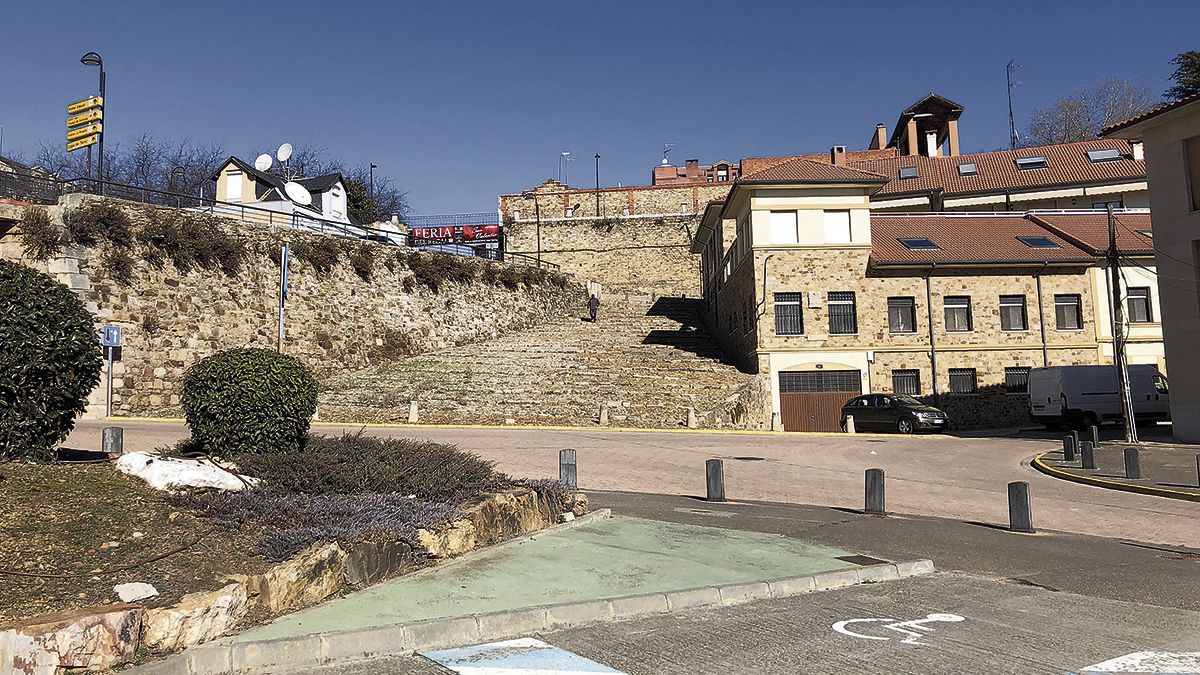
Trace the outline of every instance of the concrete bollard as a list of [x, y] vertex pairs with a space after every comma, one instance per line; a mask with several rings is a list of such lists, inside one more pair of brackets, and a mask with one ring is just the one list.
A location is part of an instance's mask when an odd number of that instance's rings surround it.
[[697, 415], [694, 407], [689, 407], [687, 410], [687, 415], [686, 426], [690, 429], [696, 429], [699, 427]]
[[865, 470], [865, 513], [875, 515], [886, 515], [885, 504], [885, 477], [884, 470], [875, 468]]
[[1029, 489], [1029, 483], [1022, 481], [1008, 482], [1008, 491], [1010, 530], [1016, 532], [1031, 533], [1035, 531], [1033, 527]]
[[123, 427], [114, 426], [112, 427], [104, 427], [102, 430], [102, 449], [104, 453], [111, 455], [118, 455], [123, 454]]
[[1200, 454], [1196, 455], [1197, 478], [1197, 483], [1200, 487]]
[[1095, 469], [1094, 446], [1093, 442], [1089, 440], [1085, 440], [1081, 442], [1081, 467], [1084, 469]]
[[1135, 448], [1124, 448], [1124, 455], [1125, 477], [1128, 479], [1141, 479], [1140, 462], [1139, 450]]
[[609, 411], [607, 405], [601, 405], [599, 409], [599, 415], [598, 422], [600, 426], [607, 426], [609, 422]]
[[559, 457], [559, 465], [560, 481], [572, 490], [578, 488], [577, 479], [577, 458], [575, 449], [561, 449]]
[[1073, 445], [1078, 453], [1080, 446], [1080, 434], [1078, 430], [1073, 430], [1070, 432], [1070, 436], [1072, 439]]
[[1090, 439], [1093, 445], [1093, 447], [1097, 447], [1099, 444], [1099, 430], [1098, 425], [1092, 425], [1088, 428]]
[[1064, 461], [1071, 462], [1075, 462], [1076, 452], [1075, 438], [1070, 435], [1064, 437], [1063, 442], [1063, 453]]
[[856, 433], [855, 421], [853, 415], [846, 415], [845, 429], [846, 433], [852, 434]]
[[710, 459], [706, 461], [706, 488], [707, 494], [706, 499], [709, 501], [722, 502], [726, 501], [723, 471], [723, 461], [720, 459]]
[[419, 413], [418, 402], [415, 400], [411, 400], [408, 415], [408, 423], [415, 424], [419, 422]]
[[770, 430], [776, 432], [780, 431], [784, 431], [781, 420], [780, 413], [772, 413], [771, 422], [771, 426]]

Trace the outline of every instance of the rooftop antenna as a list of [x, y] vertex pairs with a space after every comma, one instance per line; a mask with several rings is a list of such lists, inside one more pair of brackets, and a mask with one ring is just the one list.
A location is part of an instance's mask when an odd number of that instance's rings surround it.
[[573, 160], [570, 151], [561, 151], [559, 158], [559, 182], [565, 184], [566, 182], [568, 163]]
[[669, 153], [673, 148], [675, 144], [669, 143], [664, 143], [663, 145], [661, 165], [664, 166], [669, 166], [670, 162], [668, 157]]
[[1020, 80], [1014, 83], [1012, 79], [1012, 75], [1014, 71], [1021, 67], [1020, 63], [1015, 65], [1014, 60], [1010, 60], [1006, 66], [1006, 74], [1008, 105], [1008, 112], [1010, 132], [1010, 149], [1015, 150], [1019, 141], [1019, 137], [1016, 131], [1012, 105], [1012, 89], [1016, 86], [1020, 86]]

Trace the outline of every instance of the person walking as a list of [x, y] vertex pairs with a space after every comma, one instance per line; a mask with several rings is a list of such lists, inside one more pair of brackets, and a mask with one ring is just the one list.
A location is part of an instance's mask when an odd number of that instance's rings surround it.
[[590, 320], [593, 324], [597, 321], [598, 311], [600, 305], [600, 301], [596, 295], [592, 294], [587, 304], [587, 308], [589, 312]]

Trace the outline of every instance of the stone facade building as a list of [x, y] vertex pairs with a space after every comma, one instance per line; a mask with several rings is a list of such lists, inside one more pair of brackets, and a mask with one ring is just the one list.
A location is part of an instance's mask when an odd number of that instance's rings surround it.
[[[726, 199], [708, 204], [690, 249], [701, 257], [702, 288], [709, 325], [732, 358], [759, 377], [771, 394], [760, 414], [763, 423], [789, 430], [837, 430], [841, 403], [863, 392], [895, 392], [935, 398], [959, 426], [1003, 426], [1025, 422], [1029, 401], [1024, 392], [1030, 367], [1105, 362], [1100, 323], [1107, 320], [1106, 293], [1095, 252], [1078, 244], [1092, 235], [1095, 215], [1078, 213], [1032, 214], [872, 214], [871, 194], [888, 178], [849, 167], [795, 158], [743, 176]], [[1160, 332], [1148, 322], [1140, 336], [1146, 349], [1130, 361], [1162, 364]], [[1148, 214], [1122, 213], [1136, 229], [1149, 230]], [[1146, 243], [1125, 239], [1121, 245], [1143, 249]]]

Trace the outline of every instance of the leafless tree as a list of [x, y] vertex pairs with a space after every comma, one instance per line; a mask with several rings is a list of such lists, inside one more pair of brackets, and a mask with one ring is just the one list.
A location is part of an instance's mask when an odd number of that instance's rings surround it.
[[1091, 86], [1082, 88], [1071, 94], [1054, 101], [1050, 106], [1034, 110], [1023, 145], [1027, 146], [1066, 143], [1094, 139], [1101, 128], [1114, 122], [1134, 116], [1153, 106], [1156, 102], [1146, 87], [1121, 78], [1113, 77]]
[[[146, 188], [157, 191], [196, 195], [210, 184], [210, 178], [227, 155], [219, 144], [199, 145], [186, 140], [175, 142], [159, 140], [148, 134], [123, 141], [108, 142], [105, 154], [104, 179], [112, 182]], [[88, 176], [86, 151], [66, 152], [60, 144], [41, 143], [35, 159], [35, 163], [65, 179]], [[93, 161], [93, 176], [96, 169]]]

